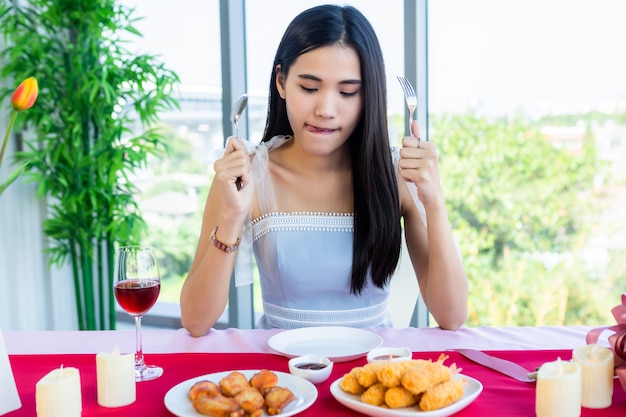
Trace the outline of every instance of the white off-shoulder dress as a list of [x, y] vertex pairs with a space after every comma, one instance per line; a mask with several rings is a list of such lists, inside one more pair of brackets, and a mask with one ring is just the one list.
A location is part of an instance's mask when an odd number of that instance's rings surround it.
[[369, 278], [360, 295], [354, 295], [350, 291], [353, 246], [354, 218], [352, 213], [278, 213], [274, 190], [268, 168], [268, 154], [292, 138], [288, 136], [277, 136], [266, 142], [262, 142], [253, 149], [252, 169], [255, 189], [262, 215], [245, 225], [236, 270], [237, 285], [251, 282], [250, 264], [252, 248], [260, 276], [264, 314], [257, 323], [257, 328], [281, 328], [288, 329], [317, 326], [342, 326], [360, 328], [386, 327], [393, 325], [388, 312], [389, 286], [381, 289], [372, 284]]

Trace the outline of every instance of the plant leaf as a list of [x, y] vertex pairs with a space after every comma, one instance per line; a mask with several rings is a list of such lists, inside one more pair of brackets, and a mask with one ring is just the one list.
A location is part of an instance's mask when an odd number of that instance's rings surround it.
[[28, 162], [26, 162], [9, 174], [9, 175], [6, 180], [2, 183], [0, 183], [0, 195], [14, 182], [18, 179], [23, 172], [24, 172], [28, 165]]

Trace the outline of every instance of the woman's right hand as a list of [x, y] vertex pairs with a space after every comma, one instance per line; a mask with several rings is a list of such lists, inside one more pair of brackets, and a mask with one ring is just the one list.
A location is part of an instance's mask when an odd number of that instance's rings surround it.
[[223, 157], [215, 161], [214, 165], [215, 175], [214, 181], [218, 181], [224, 203], [231, 210], [235, 213], [248, 213], [252, 205], [254, 193], [253, 178], [251, 172], [251, 166], [249, 154], [243, 140], [234, 136], [228, 138], [225, 151]]
[[[213, 163], [215, 174], [205, 205], [200, 236], [191, 268], [181, 290], [180, 302], [182, 325], [194, 336], [204, 336], [218, 320], [227, 304], [231, 278], [234, 268], [236, 256], [232, 253], [228, 253], [211, 243], [210, 237], [216, 227], [220, 228], [215, 238], [229, 245], [234, 244], [238, 238], [242, 238], [242, 229], [251, 216], [254, 196], [254, 179], [252, 175], [250, 157], [244, 142], [235, 136], [228, 139], [224, 155]], [[241, 178], [241, 187], [237, 186], [237, 178]]]

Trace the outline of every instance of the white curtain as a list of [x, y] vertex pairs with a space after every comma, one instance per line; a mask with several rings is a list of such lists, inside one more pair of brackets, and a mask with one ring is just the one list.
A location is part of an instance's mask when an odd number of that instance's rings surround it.
[[[0, 197], [0, 327], [4, 330], [69, 330], [77, 328], [71, 269], [67, 267], [60, 268], [48, 266], [47, 256], [44, 254], [45, 242], [41, 226], [44, 214], [44, 202], [35, 197], [36, 183], [26, 183], [22, 177], [10, 186]], [[15, 145], [15, 140], [11, 136], [0, 170], [0, 182], [3, 182], [14, 168], [12, 164]], [[0, 141], [4, 137], [11, 105], [5, 100], [0, 109]]]

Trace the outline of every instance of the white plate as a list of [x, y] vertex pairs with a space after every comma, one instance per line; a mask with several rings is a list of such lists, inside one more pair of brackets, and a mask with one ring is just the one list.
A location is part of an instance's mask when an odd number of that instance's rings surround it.
[[477, 380], [468, 376], [457, 374], [455, 378], [463, 377], [466, 381], [464, 388], [464, 396], [456, 402], [446, 407], [437, 410], [429, 411], [420, 411], [416, 406], [398, 409], [394, 409], [384, 408], [363, 403], [358, 395], [349, 394], [343, 391], [339, 385], [342, 377], [332, 383], [330, 389], [331, 393], [337, 401], [349, 408], [369, 416], [378, 417], [446, 417], [458, 412], [468, 405], [482, 392], [483, 388], [482, 384]]
[[[170, 412], [179, 417], [207, 417], [195, 411], [188, 397], [188, 390], [197, 382], [203, 380], [209, 380], [216, 383], [233, 371], [226, 371], [196, 377], [182, 382], [171, 388], [166, 394], [164, 400], [165, 406]], [[303, 411], [308, 408], [314, 403], [318, 396], [318, 392], [315, 386], [305, 379], [281, 372], [274, 371], [278, 377], [278, 386], [289, 388], [295, 396], [296, 400], [288, 405], [279, 416], [286, 417], [294, 415]], [[244, 374], [248, 379], [260, 370], [241, 370], [240, 372]], [[269, 416], [264, 410], [262, 416]]]
[[280, 353], [291, 358], [308, 354], [326, 357], [335, 362], [342, 362], [356, 359], [365, 355], [369, 351], [381, 345], [384, 340], [375, 333], [363, 329], [343, 327], [309, 327], [284, 331], [271, 337], [268, 341], [270, 347]]

